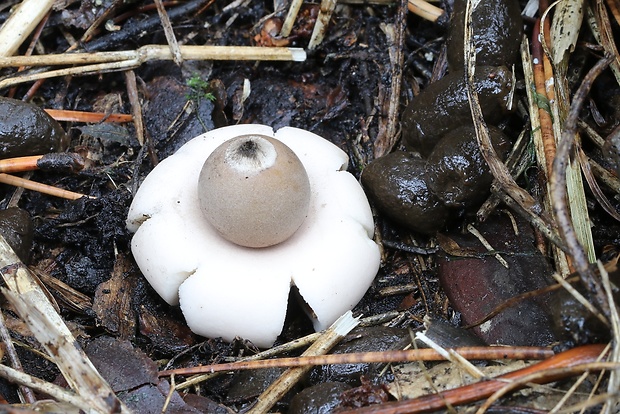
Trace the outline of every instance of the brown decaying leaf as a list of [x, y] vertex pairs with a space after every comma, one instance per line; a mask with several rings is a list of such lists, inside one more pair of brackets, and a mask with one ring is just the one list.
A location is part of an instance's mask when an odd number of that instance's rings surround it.
[[123, 255], [119, 254], [116, 259], [115, 265], [110, 279], [106, 282], [100, 284], [97, 289], [94, 299], [93, 308], [101, 325], [109, 331], [118, 334], [121, 339], [128, 339], [135, 336], [137, 318], [132, 306], [132, 293], [135, 287], [134, 278], [138, 277], [133, 269], [133, 265], [129, 259]]
[[574, 49], [576, 44], [584, 14], [583, 1], [579, 0], [565, 0], [558, 3], [556, 7], [553, 20], [551, 26], [551, 37], [553, 56], [552, 56], [554, 65], [559, 65]]

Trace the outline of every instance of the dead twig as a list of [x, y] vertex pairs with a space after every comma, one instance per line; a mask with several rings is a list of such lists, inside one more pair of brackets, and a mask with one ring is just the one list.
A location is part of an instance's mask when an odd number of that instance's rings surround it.
[[97, 197], [95, 197], [62, 189], [52, 186], [40, 183], [27, 179], [11, 175], [4, 173], [0, 173], [0, 183], [16, 186], [54, 196], [71, 200], [76, 200], [85, 197], [93, 199]]
[[128, 408], [117, 398], [109, 385], [101, 376], [81, 349], [60, 315], [56, 311], [27, 268], [18, 258], [4, 238], [0, 235], [0, 273], [7, 287], [2, 289], [3, 294], [15, 309], [56, 364], [71, 387], [86, 404], [77, 405], [89, 413], [111, 413], [116, 412], [129, 413]]
[[568, 252], [573, 260], [573, 264], [581, 278], [583, 285], [593, 292], [600, 308], [606, 317], [610, 318], [610, 309], [600, 282], [595, 276], [589, 265], [588, 257], [583, 247], [577, 239], [566, 201], [567, 192], [566, 187], [566, 172], [567, 166], [570, 161], [570, 155], [574, 147], [578, 115], [588, 93], [595, 79], [612, 61], [611, 56], [598, 61], [588, 73], [574, 95], [573, 100], [557, 149], [550, 180], [552, 204], [561, 235], [568, 248]]
[[[248, 414], [258, 414], [267, 413], [272, 406], [278, 401], [310, 370], [310, 366], [302, 366], [288, 369], [258, 397], [256, 404], [252, 407]], [[350, 311], [342, 316], [327, 329], [303, 354], [305, 356], [322, 355], [328, 352], [332, 348], [346, 335], [359, 324], [359, 319], [353, 317]]]
[[131, 108], [137, 138], [140, 145], [144, 145], [144, 124], [142, 114], [142, 106], [139, 98], [136, 77], [133, 70], [125, 71], [125, 76], [127, 92]]
[[[133, 69], [149, 61], [156, 60], [172, 60], [173, 56], [169, 48], [163, 45], [145, 45], [135, 50], [125, 51], [56, 54], [46, 55], [6, 57], [0, 58], [0, 67], [29, 66], [84, 65], [36, 73], [24, 74], [17, 74], [0, 81], [0, 88], [7, 87], [36, 80], [69, 75], [85, 75]], [[182, 45], [180, 49], [184, 60], [244, 60], [267, 61], [304, 61], [306, 57], [305, 50], [297, 48], [237, 46], [206, 46]]]
[[172, 55], [172, 59], [177, 66], [181, 66], [183, 62], [182, 52], [181, 54], [180, 48], [173, 30], [171, 22], [162, 2], [162, 0], [154, 0], [164, 31], [165, 36]]
[[53, 118], [58, 121], [79, 122], [88, 123], [109, 122], [122, 123], [133, 122], [133, 115], [112, 113], [113, 114], [108, 114], [100, 112], [90, 112], [70, 110], [62, 109], [63, 110], [49, 109], [45, 109], [45, 112], [49, 114]]
[[605, 349], [606, 345], [588, 345], [569, 350], [558, 354], [544, 361], [489, 380], [485, 380], [449, 390], [436, 394], [431, 394], [409, 400], [389, 403], [357, 409], [338, 411], [343, 414], [384, 414], [428, 412], [452, 406], [475, 402], [494, 395], [525, 387], [529, 383], [535, 383], [540, 384], [552, 382], [589, 370], [620, 369], [620, 364], [612, 363], [596, 362]]
[[[413, 361], [439, 361], [446, 360], [445, 356], [433, 349], [396, 350], [379, 352], [371, 352], [294, 357], [288, 358], [280, 358], [268, 360], [242, 361], [160, 371], [159, 376], [178, 375], [191, 375], [200, 373], [255, 369], [278, 367], [306, 367], [318, 365], [345, 364], [372, 363], [383, 363]], [[538, 347], [462, 347], [451, 350], [464, 358], [472, 360], [526, 359], [545, 359], [553, 356], [553, 352], [550, 348]]]
[[322, 0], [320, 6], [320, 10], [316, 20], [314, 28], [308, 45], [308, 49], [311, 50], [315, 49], [323, 40], [327, 30], [331, 17], [336, 5], [336, 0]]
[[10, 56], [14, 54], [22, 43], [30, 34], [49, 11], [54, 3], [54, 0], [23, 0], [20, 4], [1, 27], [0, 32], [0, 56]]
[[[10, 335], [9, 331], [6, 326], [4, 316], [2, 312], [0, 312], [0, 335], [6, 347], [6, 352], [13, 368], [18, 371], [23, 372], [23, 368], [14, 347], [13, 341]], [[32, 390], [28, 387], [24, 385], [20, 385], [19, 389], [24, 402], [30, 403], [34, 403], [36, 399]]]

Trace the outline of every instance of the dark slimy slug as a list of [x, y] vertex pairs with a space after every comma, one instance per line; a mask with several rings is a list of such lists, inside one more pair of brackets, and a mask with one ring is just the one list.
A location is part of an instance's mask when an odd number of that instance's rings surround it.
[[44, 154], [61, 150], [67, 145], [67, 136], [59, 124], [44, 111], [35, 105], [15, 99], [0, 97], [0, 158], [7, 158]]
[[[457, 71], [449, 74], [438, 81], [428, 85], [424, 91], [411, 101], [403, 113], [402, 118], [402, 134], [406, 145], [409, 150], [420, 152], [424, 156], [428, 156], [441, 137], [451, 130], [463, 125], [468, 125], [472, 124], [464, 71]], [[512, 73], [504, 66], [493, 67], [489, 66], [476, 67], [475, 83], [485, 119], [489, 124], [496, 124], [509, 109], [512, 84]]]
[[[447, 41], [449, 68], [448, 75], [429, 85], [408, 104], [401, 117], [403, 143], [410, 153], [400, 152], [390, 154], [371, 163], [362, 174], [362, 183], [376, 206], [392, 220], [420, 233], [431, 234], [446, 228], [449, 217], [467, 213], [484, 201], [493, 178], [478, 147], [468, 97], [464, 63], [463, 37], [467, 0], [456, 0]], [[476, 52], [475, 87], [487, 125], [497, 125], [512, 108], [513, 76], [508, 67], [516, 61], [522, 34], [522, 22], [518, 0], [488, 0], [478, 4], [472, 15]], [[499, 157], [505, 157], [511, 144], [499, 129], [490, 126], [491, 139]], [[425, 160], [414, 157], [417, 151]]]
[[16, 207], [0, 210], [0, 234], [4, 237], [6, 241], [12, 248], [23, 263], [28, 263], [30, 256], [33, 242], [34, 228], [30, 215], [27, 211]]
[[[481, 0], [472, 13], [473, 39], [476, 51], [476, 65], [481, 65], [497, 66], [501, 65], [510, 66], [517, 61], [519, 48], [523, 30], [523, 24], [518, 0]], [[447, 40], [447, 54], [450, 71], [459, 70], [464, 70], [464, 29], [467, 0], [455, 0]]]
[[379, 209], [394, 221], [416, 231], [427, 234], [432, 234], [445, 225], [449, 215], [449, 210], [430, 190], [425, 179], [427, 163], [410, 153], [404, 152], [394, 152], [378, 159], [367, 166], [362, 173], [361, 180], [369, 197]]
[[[427, 179], [428, 185], [432, 192], [448, 206], [458, 208], [477, 207], [488, 195], [488, 191], [493, 179], [487, 164], [480, 151], [476, 139], [474, 126], [463, 126], [451, 131], [440, 140], [428, 158]], [[497, 127], [488, 126], [491, 140], [496, 151], [502, 160], [507, 154], [511, 145], [510, 141]]]

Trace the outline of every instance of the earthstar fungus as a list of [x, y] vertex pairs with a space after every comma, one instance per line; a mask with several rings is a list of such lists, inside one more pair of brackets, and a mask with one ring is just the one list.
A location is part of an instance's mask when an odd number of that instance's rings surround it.
[[[316, 330], [326, 328], [361, 299], [374, 278], [379, 267], [380, 258], [378, 246], [372, 239], [374, 225], [367, 199], [357, 180], [346, 171], [348, 159], [345, 153], [325, 139], [301, 129], [286, 127], [275, 132], [269, 127], [261, 125], [238, 125], [211, 131], [191, 140], [172, 156], [161, 162], [147, 177], [136, 194], [128, 214], [127, 227], [136, 233], [132, 240], [132, 252], [142, 272], [161, 297], [171, 305], [179, 304], [189, 326], [196, 334], [230, 340], [237, 336], [251, 340], [260, 347], [270, 347], [282, 330], [291, 286], [295, 285], [310, 311]], [[310, 193], [307, 210], [297, 230], [283, 241], [263, 248], [245, 247], [226, 240], [204, 216], [202, 209], [209, 210], [208, 198], [203, 196], [203, 209], [200, 202], [199, 187], [205, 184], [205, 175], [198, 183], [205, 161], [221, 145], [237, 137], [250, 135], [277, 147], [282, 143], [294, 153], [306, 170]], [[284, 201], [283, 188], [277, 185], [273, 201]], [[229, 205], [240, 203], [232, 200]]]

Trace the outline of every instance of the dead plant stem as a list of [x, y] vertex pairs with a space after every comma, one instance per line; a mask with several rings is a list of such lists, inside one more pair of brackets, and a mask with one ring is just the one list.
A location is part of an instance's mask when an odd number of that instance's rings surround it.
[[566, 201], [567, 192], [566, 187], [566, 171], [574, 145], [579, 112], [596, 77], [608, 66], [612, 59], [608, 57], [598, 61], [588, 73], [573, 97], [573, 102], [565, 122], [563, 131], [558, 146], [550, 179], [552, 204], [561, 235], [567, 246], [575, 267], [581, 278], [583, 285], [593, 292], [600, 308], [606, 317], [610, 318], [610, 310], [601, 284], [590, 267], [587, 255], [583, 247], [577, 239]]

